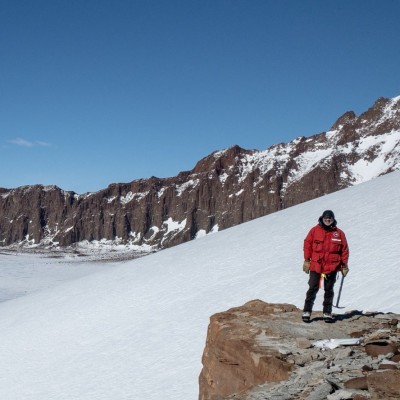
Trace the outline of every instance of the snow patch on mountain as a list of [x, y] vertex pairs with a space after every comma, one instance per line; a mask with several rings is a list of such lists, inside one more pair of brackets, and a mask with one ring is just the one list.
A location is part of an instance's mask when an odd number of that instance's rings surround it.
[[169, 220], [164, 221], [163, 225], [166, 226], [166, 232], [167, 234], [175, 231], [179, 231], [184, 229], [186, 224], [187, 219], [185, 218], [182, 222], [174, 221], [171, 217], [167, 219]]
[[199, 180], [197, 179], [192, 179], [180, 185], [176, 186], [177, 195], [180, 196], [181, 196], [183, 192], [189, 189], [193, 189], [194, 188], [199, 184]]

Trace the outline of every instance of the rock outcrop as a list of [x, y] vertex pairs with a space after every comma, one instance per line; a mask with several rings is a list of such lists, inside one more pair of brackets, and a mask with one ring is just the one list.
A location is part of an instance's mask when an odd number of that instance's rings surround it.
[[307, 138], [300, 137], [288, 143], [275, 145], [264, 151], [242, 149], [238, 145], [223, 151], [215, 152], [199, 161], [191, 171], [181, 172], [176, 177], [140, 179], [130, 183], [112, 184], [99, 192], [80, 195], [52, 186], [35, 185], [10, 189], [0, 189], [0, 246], [20, 245], [25, 246], [68, 246], [85, 241], [90, 242], [99, 241], [131, 245], [143, 250], [156, 249], [173, 246], [211, 232], [224, 229], [356, 184], [400, 168], [400, 96], [393, 99], [379, 98], [370, 109], [358, 117], [352, 112], [347, 112], [332, 126], [331, 130]]
[[244, 305], [212, 316], [209, 325], [206, 344], [203, 355], [203, 368], [199, 378], [199, 400], [262, 400], [266, 399], [287, 400], [301, 399], [306, 400], [374, 399], [388, 400], [400, 399], [400, 315], [377, 313], [364, 313], [353, 311], [337, 316], [336, 323], [328, 324], [323, 321], [321, 313], [315, 312], [311, 323], [307, 324], [301, 321], [301, 311], [291, 304], [267, 304], [257, 299]]

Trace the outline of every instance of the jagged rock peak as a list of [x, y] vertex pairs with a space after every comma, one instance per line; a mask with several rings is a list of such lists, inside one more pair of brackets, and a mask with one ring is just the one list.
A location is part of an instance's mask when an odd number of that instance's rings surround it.
[[356, 115], [352, 110], [345, 113], [335, 122], [331, 128], [332, 131], [345, 127], [348, 131], [349, 125], [358, 129], [365, 127], [372, 129], [386, 122], [390, 119], [393, 126], [398, 128], [400, 125], [400, 96], [390, 98], [379, 97], [370, 108], [358, 117]]
[[237, 163], [238, 159], [241, 155], [250, 154], [254, 153], [256, 150], [248, 150], [244, 149], [237, 145], [236, 145], [224, 150], [216, 151], [200, 160], [191, 172], [196, 174], [197, 173], [220, 171], [220, 170]]
[[333, 125], [330, 130], [332, 131], [335, 130], [339, 129], [344, 125], [348, 124], [352, 124], [356, 121], [357, 117], [355, 113], [352, 111], [348, 111], [342, 115]]
[[35, 192], [37, 193], [46, 192], [57, 192], [61, 193], [65, 195], [69, 195], [74, 196], [76, 193], [72, 191], [66, 191], [62, 189], [55, 185], [48, 185], [37, 184], [33, 185], [26, 185], [15, 188], [9, 189], [1, 188], [1, 192], [5, 195], [15, 194], [17, 193], [25, 195]]
[[361, 134], [375, 135], [393, 131], [394, 130], [400, 129], [400, 96], [390, 99], [384, 98], [382, 97], [377, 100], [372, 107], [367, 110], [366, 112], [362, 113], [358, 119], [358, 126], [359, 124]]

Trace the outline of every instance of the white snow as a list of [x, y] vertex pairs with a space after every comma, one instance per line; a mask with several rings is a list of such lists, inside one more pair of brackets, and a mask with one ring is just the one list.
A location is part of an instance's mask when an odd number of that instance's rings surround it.
[[167, 188], [163, 187], [158, 191], [157, 196], [158, 194], [158, 198], [161, 198], [166, 190], [166, 189]]
[[222, 185], [224, 185], [229, 176], [227, 173], [224, 173], [220, 175], [219, 178], [220, 181]]
[[166, 233], [168, 234], [168, 233], [176, 231], [180, 231], [184, 229], [187, 221], [186, 217], [182, 222], [175, 221], [170, 217], [169, 216], [168, 220], [164, 221], [163, 225], [165, 225], [167, 229]]
[[317, 341], [312, 343], [313, 346], [318, 347], [324, 349], [334, 349], [340, 346], [348, 346], [357, 345], [361, 343], [361, 339], [351, 339], [345, 338], [347, 339], [326, 339]]
[[400, 144], [400, 131], [393, 131], [385, 135], [375, 136], [368, 136], [361, 139], [358, 146], [358, 152], [362, 154], [363, 151], [367, 151], [374, 147], [377, 155], [374, 160], [370, 162], [362, 158], [353, 165], [348, 167], [349, 171], [354, 179], [354, 184], [362, 183], [377, 177], [390, 167], [394, 169], [399, 168], [399, 161], [396, 157], [397, 153], [392, 154], [392, 151], [396, 149]]
[[120, 199], [120, 203], [122, 204], [126, 204], [133, 200], [135, 197], [136, 196], [140, 198], [145, 196], [145, 194], [137, 193], [134, 195], [130, 190], [125, 196], [121, 196]]
[[181, 196], [183, 193], [185, 191], [190, 188], [195, 188], [199, 183], [199, 179], [192, 179], [180, 185], [176, 186], [176, 188], [177, 196]]
[[[258, 298], [267, 302], [283, 302], [302, 307], [307, 286], [307, 275], [302, 272], [302, 253], [303, 239], [325, 208], [334, 210], [339, 226], [346, 232], [350, 247], [350, 272], [345, 281], [340, 302], [345, 308], [339, 312], [354, 310], [392, 312], [400, 313], [398, 269], [400, 256], [397, 222], [399, 218], [400, 186], [400, 171], [270, 215], [139, 259], [116, 263], [86, 263], [67, 258], [53, 259], [41, 256], [0, 254], [0, 265], [3, 301], [0, 306], [0, 398], [10, 400], [114, 400], [159, 399], [194, 400], [198, 398], [198, 378], [210, 315]], [[322, 293], [318, 293], [316, 309], [322, 309]]]
[[[242, 189], [240, 190], [234, 194], [234, 195], [238, 197], [239, 196], [244, 192], [244, 189]], [[229, 197], [231, 197], [230, 195]]]
[[118, 258], [118, 254], [129, 254], [133, 256], [140, 256], [152, 251], [153, 250], [152, 246], [146, 244], [136, 245], [135, 243], [140, 237], [140, 233], [130, 232], [131, 239], [125, 244], [121, 238], [117, 237], [113, 240], [104, 239], [98, 240], [94, 240], [90, 242], [86, 240], [76, 243], [74, 246], [78, 251], [82, 253], [93, 262], [93, 258], [109, 258], [109, 254], [113, 254], [113, 258]]
[[383, 111], [383, 115], [382, 122], [389, 119], [397, 117], [396, 116], [396, 114], [400, 113], [400, 109], [397, 105], [397, 104], [400, 100], [400, 96], [397, 97], [393, 98], [392, 98]]
[[219, 231], [219, 225], [217, 224], [215, 224], [212, 228], [209, 234], [215, 233]]
[[45, 257], [39, 254], [22, 254], [14, 255], [9, 252], [9, 254], [0, 253], [0, 277], [1, 281], [0, 294], [0, 302], [4, 302], [17, 297], [25, 296], [38, 291], [55, 286], [65, 281], [78, 278], [110, 267], [110, 265], [90, 262], [85, 262], [78, 258], [71, 255], [60, 255], [55, 254], [51, 257]]
[[293, 178], [288, 179], [288, 183], [291, 183], [292, 181], [301, 179], [305, 175], [310, 172], [313, 168], [323, 160], [329, 157], [333, 153], [333, 149], [319, 149], [321, 150], [316, 150], [302, 153], [296, 160], [299, 166], [299, 171], [295, 173]]
[[195, 238], [197, 239], [203, 237], [207, 235], [206, 231], [202, 229], [201, 229], [196, 233], [196, 237]]

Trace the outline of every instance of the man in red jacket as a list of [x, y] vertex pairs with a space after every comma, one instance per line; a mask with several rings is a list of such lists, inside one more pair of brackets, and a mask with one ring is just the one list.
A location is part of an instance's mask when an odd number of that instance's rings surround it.
[[326, 210], [318, 220], [318, 224], [310, 230], [304, 241], [304, 260], [303, 269], [309, 276], [309, 288], [307, 292], [303, 312], [303, 320], [309, 323], [314, 302], [319, 288], [320, 281], [323, 280], [324, 284], [323, 317], [325, 322], [333, 322], [332, 311], [332, 306], [334, 295], [333, 289], [339, 270], [345, 277], [349, 271], [348, 267], [349, 249], [345, 234], [337, 226], [334, 214], [331, 210]]

